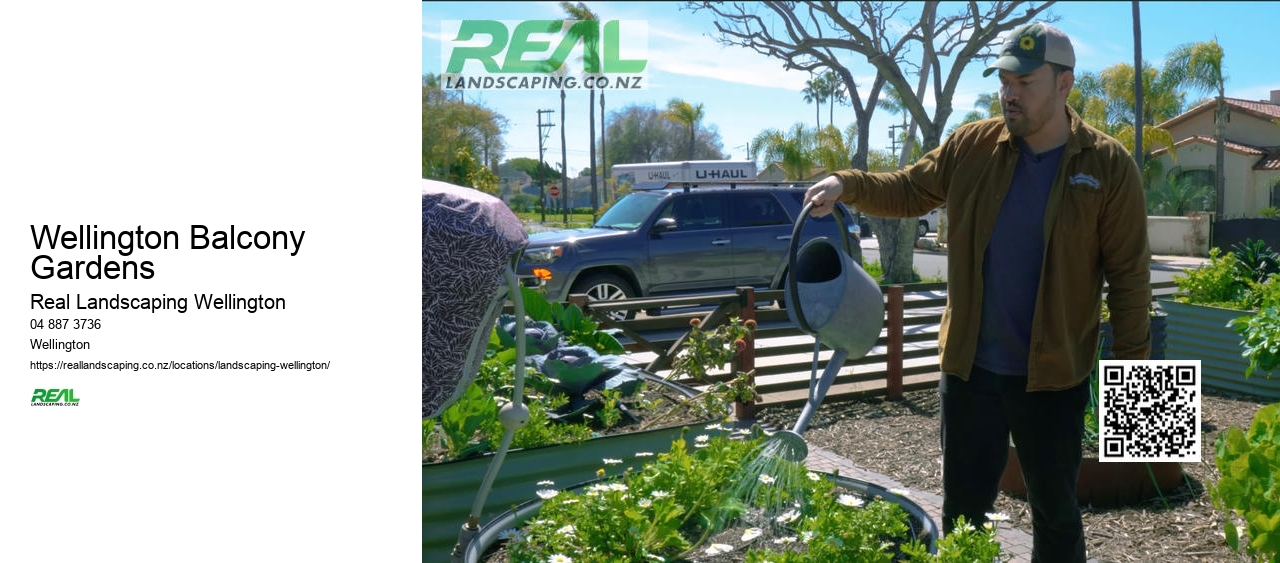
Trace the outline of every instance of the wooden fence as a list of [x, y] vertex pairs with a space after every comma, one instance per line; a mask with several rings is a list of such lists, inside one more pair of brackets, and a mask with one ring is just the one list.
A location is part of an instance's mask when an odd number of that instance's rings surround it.
[[[702, 328], [709, 331], [732, 317], [757, 320], [758, 327], [737, 364], [722, 372], [709, 374], [708, 381], [727, 381], [732, 371], [754, 371], [762, 405], [794, 405], [806, 402], [813, 373], [820, 373], [832, 351], [823, 349], [815, 367], [814, 338], [800, 331], [790, 320], [785, 309], [772, 305], [783, 297], [783, 290], [757, 291], [746, 286], [733, 292], [689, 296], [643, 298], [589, 303], [584, 295], [571, 296], [569, 302], [577, 304], [604, 328], [618, 329], [627, 351], [647, 360], [646, 370], [657, 374], [670, 369], [671, 361], [689, 335], [691, 319], [700, 319]], [[885, 395], [891, 400], [901, 399], [903, 391], [935, 386], [939, 376], [937, 360], [938, 328], [946, 302], [946, 283], [882, 286], [886, 305], [885, 327], [874, 348], [863, 357], [847, 360], [828, 393], [826, 401], [846, 400], [869, 395]], [[608, 314], [623, 311], [643, 312], [661, 308], [663, 312], [656, 316], [639, 314], [632, 320], [614, 321]], [[1153, 284], [1153, 297], [1170, 295], [1177, 289], [1173, 281]], [[696, 387], [708, 383], [676, 379], [681, 383]]]

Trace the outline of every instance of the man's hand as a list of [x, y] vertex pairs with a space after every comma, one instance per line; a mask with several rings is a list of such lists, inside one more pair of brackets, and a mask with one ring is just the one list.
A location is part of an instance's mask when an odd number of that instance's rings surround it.
[[813, 204], [810, 214], [815, 217], [822, 217], [831, 213], [843, 192], [843, 185], [836, 176], [828, 176], [821, 181], [813, 185], [807, 190], [804, 201]]

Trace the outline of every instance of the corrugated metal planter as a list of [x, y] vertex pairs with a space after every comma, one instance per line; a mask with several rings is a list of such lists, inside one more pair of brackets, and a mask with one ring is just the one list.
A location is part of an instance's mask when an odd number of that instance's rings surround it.
[[1226, 326], [1229, 321], [1250, 313], [1246, 311], [1182, 303], [1161, 298], [1160, 305], [1168, 316], [1167, 358], [1171, 360], [1201, 360], [1201, 368], [1203, 388], [1252, 395], [1268, 400], [1280, 400], [1280, 377], [1266, 373], [1256, 372], [1247, 380], [1244, 375], [1248, 362], [1243, 356], [1238, 333]]
[[[1156, 360], [1164, 360], [1167, 336], [1167, 314], [1161, 313], [1152, 316], [1150, 321], [1151, 339], [1151, 350], [1149, 359]], [[1106, 360], [1114, 359], [1111, 351], [1112, 337], [1112, 330], [1109, 322], [1105, 321], [1101, 324], [1100, 345], [1101, 359]]]
[[[864, 481], [827, 473], [818, 473], [842, 487], [872, 498], [877, 496], [901, 506], [923, 529], [913, 530], [915, 537], [923, 542], [929, 553], [937, 553], [935, 541], [940, 535], [940, 530], [937, 525], [923, 508], [909, 499], [891, 492], [884, 488]], [[479, 563], [486, 550], [496, 542], [501, 531], [512, 528], [517, 528], [538, 512], [542, 505], [542, 500], [534, 498], [502, 514], [483, 528], [465, 552], [463, 560], [467, 563]]]
[[[693, 425], [666, 427], [647, 431], [598, 437], [581, 443], [549, 446], [509, 451], [503, 462], [480, 517], [481, 525], [535, 496], [538, 481], [553, 480], [560, 487], [596, 479], [596, 471], [603, 467], [603, 458], [630, 459], [639, 451], [666, 452], [686, 428], [696, 432], [718, 420], [710, 419]], [[458, 538], [461, 527], [466, 521], [492, 457], [487, 455], [481, 457], [441, 463], [424, 463], [422, 468], [423, 490], [423, 562], [447, 561]], [[689, 398], [699, 393], [695, 389], [665, 381], [646, 372], [645, 377], [653, 384], [669, 386]]]

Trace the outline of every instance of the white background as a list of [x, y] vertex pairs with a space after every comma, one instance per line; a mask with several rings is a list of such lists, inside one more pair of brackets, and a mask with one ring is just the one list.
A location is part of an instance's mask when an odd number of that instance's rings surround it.
[[[6, 2], [0, 8], [0, 260], [0, 561], [415, 561], [420, 559], [420, 185], [419, 4], [411, 2], [132, 2]], [[151, 280], [39, 280], [30, 272], [33, 257], [47, 252], [59, 260], [89, 260], [99, 251], [36, 251], [29, 225], [179, 231], [182, 249], [103, 255], [105, 259], [151, 260], [156, 274]], [[165, 311], [39, 312], [30, 309], [30, 294], [143, 297], [203, 293], [285, 297], [288, 309], [251, 314], [241, 311]], [[32, 371], [29, 361], [290, 361], [332, 361], [329, 371]], [[191, 224], [227, 229], [307, 231], [300, 251], [189, 249]], [[30, 318], [100, 317], [100, 331], [33, 331]], [[74, 388], [80, 407], [31, 407], [34, 388]], [[30, 338], [88, 339], [91, 351], [32, 351]]]

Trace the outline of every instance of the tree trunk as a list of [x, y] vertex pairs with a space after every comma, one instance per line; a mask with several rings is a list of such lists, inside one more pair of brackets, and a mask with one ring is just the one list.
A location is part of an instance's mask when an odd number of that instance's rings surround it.
[[591, 200], [593, 219], [598, 214], [599, 204], [599, 194], [597, 184], [595, 118], [595, 89], [590, 89], [589, 112], [589, 128], [590, 148], [589, 152], [590, 162]]
[[1132, 19], [1134, 43], [1135, 78], [1134, 82], [1135, 102], [1135, 148], [1134, 157], [1140, 171], [1143, 167], [1144, 155], [1143, 144], [1143, 99], [1144, 93], [1142, 79], [1143, 75], [1142, 66], [1141, 33], [1139, 0], [1132, 0]]
[[1222, 220], [1225, 216], [1225, 148], [1224, 144], [1225, 124], [1227, 117], [1227, 109], [1222, 88], [1219, 88], [1219, 92], [1215, 122], [1216, 152], [1216, 191], [1217, 203], [1215, 217], [1215, 221]]

